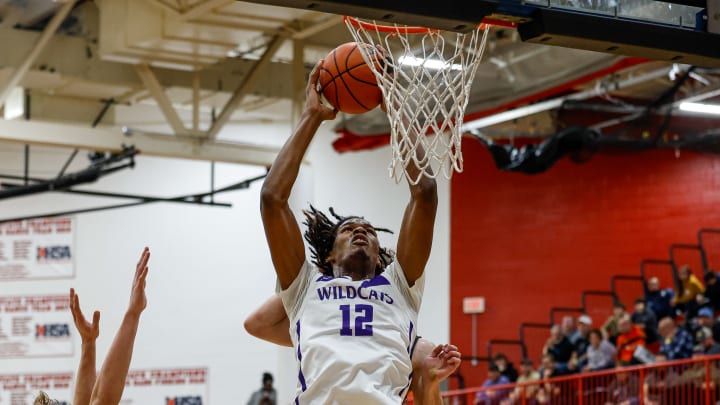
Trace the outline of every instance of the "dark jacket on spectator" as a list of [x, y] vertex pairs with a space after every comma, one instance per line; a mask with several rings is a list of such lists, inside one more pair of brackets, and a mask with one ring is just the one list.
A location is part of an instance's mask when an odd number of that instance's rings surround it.
[[652, 310], [646, 308], [644, 312], [642, 313], [633, 312], [631, 316], [631, 321], [635, 324], [644, 324], [644, 331], [646, 335], [646, 343], [652, 343], [657, 342], [659, 338], [657, 330], [658, 326], [656, 317]]
[[709, 307], [714, 311], [720, 310], [720, 282], [716, 282], [713, 284], [709, 284], [706, 286], [705, 297], [708, 301]]
[[561, 341], [552, 345], [548, 348], [548, 352], [553, 355], [556, 362], [561, 363], [567, 363], [571, 359], [572, 353], [575, 349], [566, 336], [563, 336]]
[[508, 362], [505, 364], [507, 364], [505, 369], [501, 371], [501, 375], [505, 376], [511, 382], [516, 382], [519, 374], [517, 370], [514, 366], [512, 362]]
[[670, 289], [662, 289], [657, 291], [649, 292], [646, 295], [647, 306], [656, 316], [658, 320], [668, 316], [672, 316], [672, 310], [671, 301], [675, 293]]

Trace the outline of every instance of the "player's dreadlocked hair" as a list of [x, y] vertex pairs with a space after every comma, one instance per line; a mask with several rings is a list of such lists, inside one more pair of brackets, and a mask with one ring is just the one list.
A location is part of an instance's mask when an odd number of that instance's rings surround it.
[[[355, 216], [344, 217], [337, 215], [332, 207], [329, 208], [330, 214], [338, 221], [336, 222], [327, 217], [323, 212], [310, 205], [309, 210], [304, 210], [305, 219], [304, 224], [308, 227], [303, 236], [309, 244], [313, 263], [320, 269], [323, 274], [333, 276], [333, 269], [331, 263], [326, 261], [332, 251], [338, 230], [342, 224], [349, 220], [356, 219], [364, 219], [363, 217]], [[380, 274], [394, 259], [395, 254], [392, 250], [380, 247], [379, 252], [379, 262], [376, 270], [376, 274]], [[378, 232], [382, 232], [393, 233], [389, 229], [381, 228], [373, 228]]]

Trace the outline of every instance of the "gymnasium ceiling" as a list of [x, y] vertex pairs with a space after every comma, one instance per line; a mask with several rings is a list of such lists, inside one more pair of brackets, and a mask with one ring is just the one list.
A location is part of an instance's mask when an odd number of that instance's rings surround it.
[[[150, 153], [173, 156], [267, 164], [288, 134], [266, 135], [259, 129], [268, 124], [291, 122], [297, 111], [308, 69], [338, 44], [352, 40], [340, 16], [229, 0], [102, 0], [90, 1], [0, 0], [0, 40], [4, 47], [0, 57], [0, 96], [7, 100], [5, 115], [29, 114], [30, 123], [0, 121], [0, 140], [49, 144], [60, 146], [98, 148], [106, 144], [73, 139], [76, 134], [88, 135], [83, 139], [108, 137], [108, 145], [121, 139], [121, 127], [127, 127], [143, 141]], [[514, 29], [500, 28], [491, 31], [486, 54], [477, 74], [468, 112], [488, 115], [491, 108], [525, 98], [529, 103], [595, 89], [574, 105], [580, 110], [591, 102], [609, 110], [655, 102], [687, 68], [663, 63], [647, 63], [631, 66], [624, 57], [521, 42]], [[511, 119], [485, 127], [482, 132], [494, 137], [543, 136], [554, 133], [564, 118], [555, 107], [537, 111], [522, 110]], [[375, 134], [388, 132], [387, 118], [379, 110], [365, 115], [341, 117], [337, 123], [358, 134]], [[678, 92], [685, 96], [720, 89], [720, 78], [715, 71], [695, 71]], [[36, 59], [27, 58], [45, 33], [51, 37]], [[54, 18], [66, 7], [70, 12], [55, 31], [49, 30]], [[164, 141], [179, 143], [170, 148], [152, 143], [162, 133]], [[604, 69], [612, 75], [588, 79], [593, 73]], [[28, 96], [8, 85], [14, 78]], [[247, 125], [248, 131], [229, 130], [233, 124]], [[54, 138], [33, 132], [55, 131], [60, 134]], [[588, 123], [608, 118], [587, 115]], [[88, 129], [98, 119], [96, 133]], [[56, 140], [67, 133], [71, 141]], [[22, 72], [23, 63], [30, 65], [27, 73]]]

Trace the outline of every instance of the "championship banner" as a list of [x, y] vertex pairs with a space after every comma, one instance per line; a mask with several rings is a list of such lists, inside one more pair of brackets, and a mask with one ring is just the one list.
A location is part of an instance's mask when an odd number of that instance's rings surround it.
[[76, 227], [75, 220], [69, 217], [27, 220], [0, 224], [0, 281], [9, 280], [58, 279], [74, 277], [74, 253], [73, 249], [74, 231]]
[[66, 405], [70, 404], [73, 397], [71, 389], [73, 375], [72, 371], [62, 373], [29, 373], [7, 374], [0, 374], [0, 404], [5, 405], [24, 405], [33, 404], [34, 399], [41, 390], [47, 393], [52, 399], [56, 399], [59, 405]]
[[132, 370], [128, 374], [121, 404], [158, 405], [209, 405], [208, 390], [208, 368], [173, 368], [167, 369]]
[[71, 338], [72, 316], [69, 310], [69, 298], [66, 294], [61, 296], [0, 296], [0, 358], [64, 357], [73, 355], [74, 351], [73, 341]]

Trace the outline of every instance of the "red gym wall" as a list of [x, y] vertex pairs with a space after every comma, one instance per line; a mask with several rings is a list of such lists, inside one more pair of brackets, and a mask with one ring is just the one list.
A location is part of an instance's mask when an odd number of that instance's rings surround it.
[[[486, 312], [477, 316], [478, 355], [485, 356], [488, 339], [518, 339], [519, 324], [524, 321], [548, 322], [550, 306], [579, 307], [581, 290], [609, 290], [611, 276], [615, 274], [639, 274], [639, 264], [642, 258], [667, 258], [669, 245], [673, 243], [696, 243], [696, 233], [700, 227], [720, 227], [720, 157], [682, 152], [678, 159], [671, 150], [615, 155], [596, 155], [587, 163], [578, 165], [564, 159], [544, 174], [530, 176], [522, 174], [502, 172], [496, 169], [486, 149], [474, 140], [463, 143], [465, 171], [453, 177], [451, 187], [451, 342], [459, 346], [464, 355], [471, 355], [471, 317], [462, 312], [462, 298], [469, 296], [486, 297]], [[480, 385], [486, 373], [487, 362], [474, 367], [466, 360], [461, 369], [468, 387]], [[538, 328], [529, 355], [535, 360], [548, 332]], [[506, 352], [518, 362], [519, 350], [514, 346], [498, 346], [498, 350]], [[596, 312], [593, 317], [594, 326], [599, 327], [605, 320]], [[636, 283], [631, 295], [640, 294], [640, 286]], [[612, 302], [608, 299], [606, 305], [608, 311]], [[684, 261], [694, 260], [688, 254]], [[664, 281], [670, 282], [669, 271]]]

